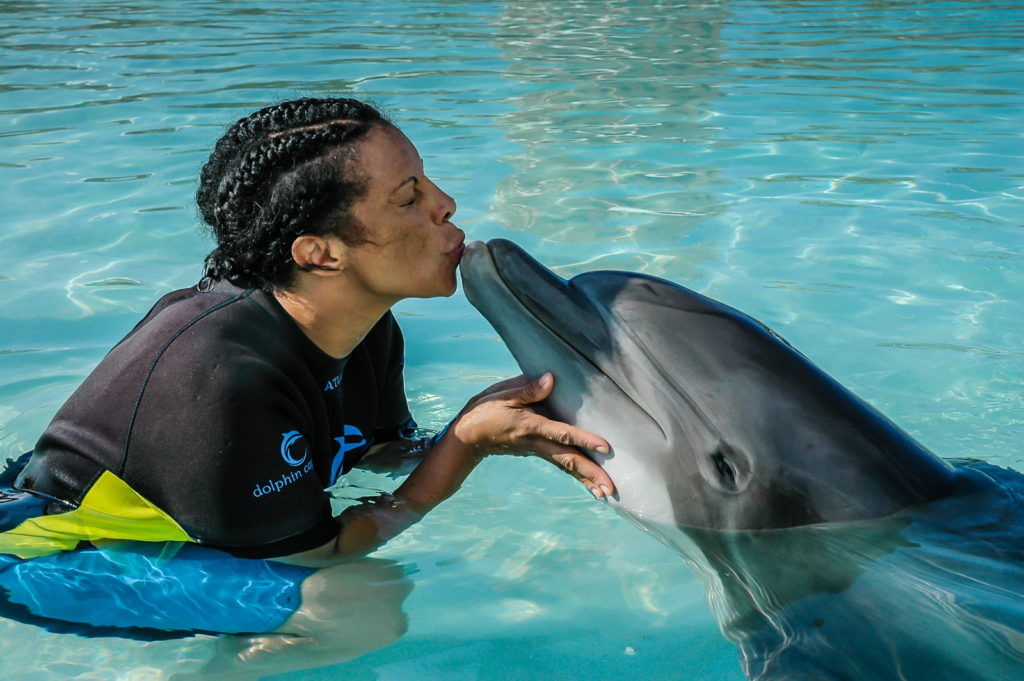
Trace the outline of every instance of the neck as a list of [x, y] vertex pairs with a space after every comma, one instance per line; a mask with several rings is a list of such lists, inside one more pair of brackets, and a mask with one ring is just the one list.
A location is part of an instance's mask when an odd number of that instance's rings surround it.
[[338, 359], [348, 356], [396, 301], [370, 299], [356, 295], [348, 295], [337, 286], [333, 287], [324, 285], [326, 280], [318, 278], [309, 281], [301, 281], [294, 287], [273, 292], [275, 297], [282, 307], [312, 341], [327, 354]]

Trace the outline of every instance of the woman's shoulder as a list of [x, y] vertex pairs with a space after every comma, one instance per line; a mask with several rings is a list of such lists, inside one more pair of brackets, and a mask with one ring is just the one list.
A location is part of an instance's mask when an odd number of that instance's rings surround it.
[[171, 292], [162, 297], [121, 343], [133, 340], [152, 342], [162, 340], [171, 343], [185, 335], [194, 343], [198, 337], [214, 340], [234, 339], [244, 345], [277, 335], [278, 331], [287, 327], [280, 308], [273, 303], [269, 295], [257, 289], [243, 289], [226, 282], [208, 284], [204, 281], [196, 286]]
[[[299, 339], [265, 292], [252, 289], [242, 289], [220, 281], [216, 285], [201, 285], [171, 292], [161, 298], [131, 332], [110, 351], [103, 363], [129, 373], [144, 371], [149, 376], [171, 372], [178, 375], [177, 382], [183, 385], [193, 378], [201, 382], [210, 380], [214, 375], [223, 377], [225, 368], [241, 367], [253, 377], [263, 369], [276, 374], [292, 371], [301, 361], [295, 349]], [[216, 370], [204, 378], [201, 374]]]
[[120, 345], [140, 335], [151, 337], [162, 334], [173, 334], [181, 332], [209, 317], [211, 321], [222, 321], [234, 318], [241, 312], [243, 316], [251, 306], [243, 304], [255, 291], [242, 289], [227, 284], [219, 285], [215, 288], [205, 280], [194, 286], [172, 291], [162, 296], [126, 336], [120, 341]]

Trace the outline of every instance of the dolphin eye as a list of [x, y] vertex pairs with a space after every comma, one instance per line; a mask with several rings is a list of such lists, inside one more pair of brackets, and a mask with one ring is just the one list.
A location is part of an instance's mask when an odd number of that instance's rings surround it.
[[720, 481], [723, 485], [731, 490], [737, 490], [737, 477], [735, 468], [720, 450], [714, 453], [711, 458], [717, 472], [718, 472]]
[[698, 456], [696, 462], [701, 475], [708, 484], [719, 491], [729, 494], [738, 494], [746, 490], [751, 481], [753, 470], [749, 456], [742, 450], [734, 447], [727, 441], [720, 441], [715, 444], [714, 449], [708, 448], [702, 456]]

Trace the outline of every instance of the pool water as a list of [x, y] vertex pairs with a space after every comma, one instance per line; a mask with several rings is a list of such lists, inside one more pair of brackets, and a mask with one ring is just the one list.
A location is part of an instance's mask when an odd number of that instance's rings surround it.
[[[430, 176], [460, 203], [455, 221], [474, 238], [512, 238], [564, 276], [592, 269], [629, 269], [671, 279], [755, 315], [942, 457], [972, 458], [1024, 472], [1024, 135], [1024, 2], [732, 1], [728, 2], [408, 0], [404, 2], [44, 2], [4, 2], [0, 14], [0, 197], [0, 460], [27, 451], [65, 398], [161, 293], [196, 282], [209, 245], [192, 204], [197, 172], [223, 127], [255, 108], [295, 95], [356, 95], [383, 104], [418, 147]], [[537, 460], [507, 457], [486, 460], [457, 495], [375, 554], [400, 568], [413, 590], [401, 605], [409, 630], [394, 644], [344, 662], [313, 654], [292, 663], [242, 666], [237, 678], [324, 679], [743, 679], [735, 647], [719, 632], [700, 583], [677, 554], [594, 500], [572, 480]], [[477, 391], [517, 369], [492, 329], [459, 293], [447, 300], [405, 301], [395, 309], [407, 337], [407, 382], [412, 410], [423, 426], [440, 427]], [[210, 674], [230, 651], [223, 640], [203, 636], [165, 641], [81, 637], [2, 620], [0, 640], [3, 679], [143, 679]], [[345, 493], [395, 487], [387, 476], [359, 474]]]

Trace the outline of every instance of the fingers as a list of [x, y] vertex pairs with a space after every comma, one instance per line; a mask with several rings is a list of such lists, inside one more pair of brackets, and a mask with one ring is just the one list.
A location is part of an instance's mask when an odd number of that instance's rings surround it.
[[538, 455], [558, 466], [585, 485], [595, 498], [600, 499], [613, 495], [615, 490], [614, 485], [607, 473], [602, 467], [580, 452], [569, 448], [561, 447], [551, 441], [541, 441], [535, 448]]
[[515, 401], [519, 404], [523, 406], [539, 402], [547, 398], [550, 394], [553, 388], [554, 382], [553, 376], [550, 372], [546, 372], [535, 380], [525, 383], [514, 397]]
[[523, 375], [518, 376], [500, 381], [488, 387], [469, 400], [468, 404], [474, 404], [485, 398], [501, 393], [512, 390], [517, 390], [530, 383], [529, 377]]
[[533, 414], [529, 426], [534, 436], [568, 447], [574, 447], [592, 451], [602, 454], [607, 454], [611, 451], [609, 443], [601, 437], [572, 425], [548, 419], [539, 415]]
[[530, 383], [530, 379], [524, 374], [502, 380], [487, 388], [484, 392], [488, 394], [492, 394], [523, 387]]
[[504, 392], [513, 404], [520, 406], [526, 406], [546, 399], [550, 394], [554, 385], [554, 378], [552, 372], [546, 372], [532, 381], [524, 374], [498, 382], [483, 391], [475, 397], [474, 401], [480, 398], [488, 396], [497, 396]]

